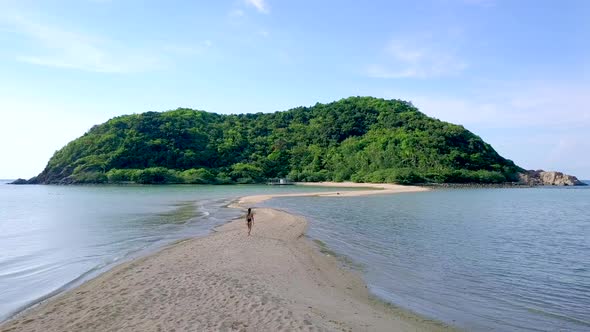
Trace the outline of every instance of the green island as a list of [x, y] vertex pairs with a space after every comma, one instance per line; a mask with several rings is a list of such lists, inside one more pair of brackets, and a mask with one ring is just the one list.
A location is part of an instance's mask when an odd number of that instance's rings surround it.
[[286, 178], [292, 181], [343, 181], [408, 184], [423, 183], [501, 183], [518, 181], [518, 173], [524, 170], [498, 154], [490, 145], [462, 126], [438, 120], [425, 115], [409, 102], [368, 97], [351, 97], [334, 102], [272, 113], [240, 114], [225, 115], [183, 108], [165, 112], [149, 112], [116, 117], [96, 126], [55, 153], [41, 173], [26, 182], [48, 184], [120, 183], [161, 184], [171, 183], [202, 184], [260, 183], [272, 178]]

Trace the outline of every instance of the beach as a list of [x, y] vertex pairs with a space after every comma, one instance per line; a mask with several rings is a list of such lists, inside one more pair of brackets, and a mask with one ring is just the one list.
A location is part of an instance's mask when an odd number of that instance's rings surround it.
[[[320, 251], [317, 245], [304, 236], [307, 225], [305, 218], [268, 208], [254, 208], [255, 218], [252, 236], [247, 236], [246, 225], [242, 219], [232, 221], [218, 228], [209, 236], [181, 241], [150, 255], [119, 265], [82, 285], [54, 297], [24, 312], [0, 326], [0, 331], [206, 331], [212, 330], [263, 331], [438, 331], [451, 329], [442, 324], [383, 303], [371, 296], [358, 273], [343, 268], [337, 258]], [[419, 187], [384, 185], [314, 183], [313, 185], [373, 188], [364, 190], [276, 195], [274, 196], [353, 196], [421, 191], [426, 189]], [[231, 207], [243, 209], [273, 197], [272, 195], [259, 195], [240, 198]]]
[[[239, 200], [237, 207], [255, 204], [276, 197], [303, 197], [307, 196], [328, 197], [340, 196], [343, 197], [350, 197], [382, 194], [394, 194], [412, 192], [428, 191], [429, 189], [425, 187], [415, 186], [407, 186], [392, 184], [355, 183], [353, 182], [302, 182], [296, 184], [303, 186], [326, 187], [343, 188], [344, 190], [337, 191], [310, 193], [278, 194], [272, 195], [256, 195], [244, 197]], [[347, 191], [346, 188], [355, 188], [359, 190]]]

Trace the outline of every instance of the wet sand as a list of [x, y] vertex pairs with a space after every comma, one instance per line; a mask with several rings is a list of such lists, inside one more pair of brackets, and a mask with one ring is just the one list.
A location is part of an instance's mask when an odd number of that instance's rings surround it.
[[[279, 331], [440, 331], [451, 330], [442, 324], [385, 304], [373, 298], [357, 273], [343, 269], [334, 257], [321, 253], [313, 242], [303, 236], [308, 223], [303, 218], [268, 208], [255, 208], [255, 219], [252, 235], [248, 237], [244, 220], [236, 220], [217, 228], [213, 234], [205, 237], [186, 240], [167, 247], [154, 254], [122, 264], [74, 289], [70, 290], [32, 308], [0, 326], [0, 331]], [[307, 194], [304, 195], [337, 195], [348, 196], [425, 190], [418, 187], [386, 187], [380, 190]], [[242, 198], [233, 206], [241, 209], [273, 196], [262, 195]]]

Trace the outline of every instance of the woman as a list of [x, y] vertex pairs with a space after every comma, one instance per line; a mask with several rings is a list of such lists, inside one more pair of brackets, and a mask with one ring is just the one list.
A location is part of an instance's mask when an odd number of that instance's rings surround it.
[[248, 235], [249, 237], [251, 232], [252, 226], [252, 224], [254, 220], [254, 214], [251, 209], [252, 208], [248, 208], [248, 212], [246, 218], [248, 230]]

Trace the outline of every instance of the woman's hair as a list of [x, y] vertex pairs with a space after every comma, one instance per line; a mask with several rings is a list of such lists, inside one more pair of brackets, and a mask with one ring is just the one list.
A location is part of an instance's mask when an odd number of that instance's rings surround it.
[[251, 208], [248, 208], [248, 214], [252, 213], [251, 212]]

